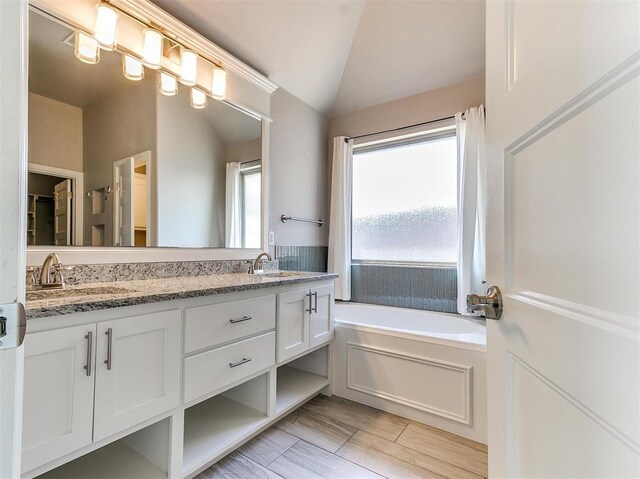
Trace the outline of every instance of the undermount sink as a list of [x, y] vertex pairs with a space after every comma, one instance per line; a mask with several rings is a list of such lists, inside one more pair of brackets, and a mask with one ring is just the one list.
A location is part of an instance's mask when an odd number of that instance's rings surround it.
[[38, 300], [64, 298], [83, 296], [100, 295], [107, 295], [127, 293], [133, 292], [129, 289], [112, 286], [102, 286], [98, 287], [75, 288], [65, 289], [47, 289], [28, 291], [26, 294], [26, 300]]

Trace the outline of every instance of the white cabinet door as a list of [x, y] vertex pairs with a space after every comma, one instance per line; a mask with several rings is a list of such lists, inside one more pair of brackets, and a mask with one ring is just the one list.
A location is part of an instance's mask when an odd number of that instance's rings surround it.
[[94, 424], [94, 442], [162, 413], [178, 405], [179, 397], [181, 317], [180, 310], [174, 310], [105, 322], [98, 325], [97, 337], [96, 394]]
[[309, 324], [310, 294], [309, 289], [303, 289], [279, 293], [277, 297], [277, 343], [278, 357], [277, 359], [279, 363], [306, 351], [309, 347]]
[[23, 434], [22, 451], [22, 471], [26, 472], [91, 443], [92, 439], [95, 357], [96, 324], [86, 325], [29, 334], [25, 340]]
[[312, 289], [312, 312], [310, 316], [310, 349], [333, 339], [334, 335], [334, 326], [333, 322], [334, 316], [334, 286], [330, 285]]

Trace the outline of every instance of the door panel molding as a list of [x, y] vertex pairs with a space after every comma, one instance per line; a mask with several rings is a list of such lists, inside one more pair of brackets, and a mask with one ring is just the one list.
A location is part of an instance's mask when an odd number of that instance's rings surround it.
[[[566, 401], [573, 407], [578, 410], [587, 418], [596, 424], [603, 430], [628, 448], [633, 452], [640, 455], [640, 444], [630, 437], [625, 434], [605, 419], [579, 400], [539, 371], [518, 356], [513, 351], [507, 350], [507, 378], [508, 389], [507, 394], [509, 399], [507, 405], [507, 424], [509, 424], [508, 430], [513, 431], [516, 429], [513, 414], [516, 407], [515, 400], [518, 392], [513, 389], [516, 379], [517, 369], [521, 368]], [[517, 443], [513, 440], [512, 445]]]
[[513, 239], [512, 235], [514, 194], [513, 187], [513, 164], [516, 160], [516, 156], [561, 126], [596, 104], [627, 83], [640, 75], [640, 50], [632, 55], [575, 97], [547, 117], [504, 149], [504, 170], [503, 174], [505, 201], [504, 215], [505, 281], [505, 294], [510, 294], [515, 287], [513, 279]]

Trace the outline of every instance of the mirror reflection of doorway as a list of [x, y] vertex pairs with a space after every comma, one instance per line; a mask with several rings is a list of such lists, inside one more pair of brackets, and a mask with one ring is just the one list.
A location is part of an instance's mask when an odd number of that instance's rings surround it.
[[114, 200], [114, 246], [149, 246], [151, 241], [150, 220], [150, 188], [149, 184], [150, 166], [150, 151], [146, 151], [113, 163], [115, 191]]
[[70, 175], [56, 169], [48, 167], [38, 167], [38, 165], [30, 165], [28, 177], [27, 212], [27, 244], [37, 246], [69, 246], [75, 244], [75, 238], [78, 227], [79, 214], [76, 210], [75, 192], [82, 187], [82, 180], [78, 181], [78, 173], [74, 172]]

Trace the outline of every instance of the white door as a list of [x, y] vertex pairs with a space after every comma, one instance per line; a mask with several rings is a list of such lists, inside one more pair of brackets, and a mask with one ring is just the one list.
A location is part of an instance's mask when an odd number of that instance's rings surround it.
[[334, 335], [334, 309], [335, 305], [334, 294], [334, 286], [330, 285], [313, 289], [311, 293], [313, 303], [310, 318], [310, 349], [333, 339]]
[[114, 201], [114, 246], [134, 246], [135, 238], [134, 232], [135, 214], [135, 174], [134, 170], [135, 166], [135, 158], [131, 157], [115, 162], [114, 163], [114, 181], [116, 185], [116, 193]]
[[0, 175], [2, 181], [2, 191], [0, 201], [0, 303], [4, 306], [1, 315], [7, 318], [5, 336], [0, 339], [0, 416], [0, 477], [18, 477], [20, 473], [20, 464], [22, 409], [22, 367], [23, 349], [13, 347], [21, 342], [17, 327], [17, 316], [11, 312], [19, 310], [14, 306], [4, 307], [7, 303], [24, 302], [26, 243], [26, 201], [27, 153], [26, 149], [27, 113], [27, 32], [28, 5], [26, 0], [0, 1], [0, 30], [2, 38], [0, 45]]
[[94, 442], [158, 415], [178, 405], [180, 384], [180, 355], [181, 313], [177, 310], [173, 310], [106, 322], [98, 324], [97, 338], [96, 393], [94, 423]]
[[502, 0], [487, 2], [486, 21], [487, 148], [489, 197], [488, 212], [488, 282], [502, 287], [505, 311], [500, 321], [488, 321], [488, 364], [489, 472], [491, 477], [640, 477], [640, 358], [639, 353], [640, 261], [640, 4], [636, 1], [522, 1]]
[[72, 217], [72, 181], [67, 179], [55, 185], [54, 194], [54, 240], [56, 246], [67, 246], [71, 245], [71, 239], [72, 235], [71, 231]]
[[278, 364], [303, 352], [309, 349], [309, 312], [311, 308], [310, 301], [311, 301], [309, 288], [279, 293], [277, 296], [277, 347], [278, 353], [277, 358]]
[[22, 454], [22, 471], [26, 472], [92, 443], [95, 361], [96, 324], [86, 325], [28, 334], [25, 340], [24, 379], [24, 408]]

